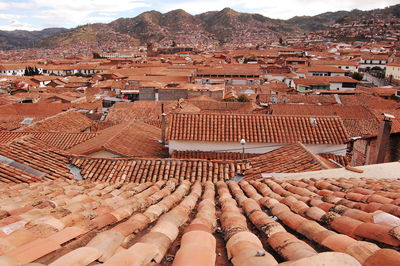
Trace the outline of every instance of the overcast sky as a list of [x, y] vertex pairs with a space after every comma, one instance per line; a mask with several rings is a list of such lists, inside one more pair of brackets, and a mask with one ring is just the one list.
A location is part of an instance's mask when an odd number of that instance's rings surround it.
[[106, 0], [0, 0], [0, 30], [13, 30], [17, 29], [28, 30], [38, 30], [51, 27], [65, 27], [69, 28], [88, 23], [102, 22], [107, 23], [121, 17], [133, 17], [145, 11], [154, 10], [165, 12], [176, 9], [183, 9], [192, 14], [197, 14], [208, 11], [220, 10], [227, 7], [243, 12], [258, 13], [268, 17], [286, 19], [294, 16], [309, 15], [314, 15], [329, 11], [348, 10], [356, 9], [367, 10], [378, 8], [383, 8], [392, 5], [399, 4], [400, 0], [287, 0], [207, 0], [203, 1], [193, 0]]

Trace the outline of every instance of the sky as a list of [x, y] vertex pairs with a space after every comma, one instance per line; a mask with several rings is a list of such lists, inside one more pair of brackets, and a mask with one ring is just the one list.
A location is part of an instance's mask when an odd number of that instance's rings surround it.
[[215, 11], [228, 7], [241, 12], [258, 13], [271, 18], [287, 19], [294, 16], [311, 15], [316, 15], [325, 12], [331, 11], [359, 9], [364, 10], [369, 10], [377, 8], [383, 8], [391, 5], [400, 4], [400, 0], [283, 0], [206, 0], [202, 1], [196, 0], [109, 0], [0, 0], [0, 30], [39, 30], [52, 27], [63, 27], [70, 28], [89, 23], [107, 23], [121, 17], [133, 17], [143, 12], [151, 10], [156, 10], [164, 13], [176, 9], [182, 9], [192, 14], [197, 14], [208, 11]]

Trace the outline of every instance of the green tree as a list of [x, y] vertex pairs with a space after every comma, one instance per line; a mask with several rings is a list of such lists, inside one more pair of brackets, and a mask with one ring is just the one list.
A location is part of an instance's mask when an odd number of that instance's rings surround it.
[[362, 74], [358, 72], [354, 72], [352, 75], [352, 78], [356, 80], [361, 81], [363, 78], [363, 74]]
[[245, 95], [243, 94], [239, 96], [237, 100], [239, 102], [250, 102], [250, 99]]

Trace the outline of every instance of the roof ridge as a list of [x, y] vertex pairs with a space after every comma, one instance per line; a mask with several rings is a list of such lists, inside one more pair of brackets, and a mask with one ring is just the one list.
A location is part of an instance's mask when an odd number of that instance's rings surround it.
[[323, 168], [327, 169], [331, 169], [333, 167], [331, 167], [324, 162], [318, 155], [314, 153], [303, 144], [299, 142], [297, 142], [297, 146], [298, 145], [311, 157]]

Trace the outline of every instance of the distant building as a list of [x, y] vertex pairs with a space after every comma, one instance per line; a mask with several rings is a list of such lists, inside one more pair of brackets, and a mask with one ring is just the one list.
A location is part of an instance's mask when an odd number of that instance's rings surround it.
[[[245, 153], [264, 153], [272, 151], [290, 143], [301, 142], [312, 151], [316, 153], [333, 153], [339, 155], [345, 155], [347, 145], [348, 135], [344, 126], [341, 118], [329, 116], [289, 116], [228, 114], [174, 114], [170, 116], [168, 135], [169, 137], [169, 149], [170, 155], [174, 150], [183, 151], [197, 150], [202, 151], [235, 152], [240, 152], [244, 150]], [[241, 139], [245, 139], [245, 144], [241, 144]]]
[[386, 65], [385, 77], [390, 80], [391, 80], [395, 81], [400, 82], [400, 63], [390, 63]]
[[303, 92], [309, 90], [320, 90], [341, 91], [347, 91], [351, 90], [351, 91], [355, 90], [357, 85], [358, 81], [346, 76], [326, 76], [324, 77], [310, 77], [297, 79], [293, 79], [293, 85], [298, 91]]

